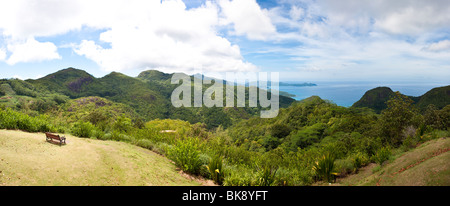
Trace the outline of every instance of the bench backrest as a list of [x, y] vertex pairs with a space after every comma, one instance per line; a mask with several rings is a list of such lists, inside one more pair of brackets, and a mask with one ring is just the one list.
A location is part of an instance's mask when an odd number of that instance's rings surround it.
[[50, 133], [45, 133], [47, 137], [54, 139], [61, 140], [59, 135], [55, 135]]

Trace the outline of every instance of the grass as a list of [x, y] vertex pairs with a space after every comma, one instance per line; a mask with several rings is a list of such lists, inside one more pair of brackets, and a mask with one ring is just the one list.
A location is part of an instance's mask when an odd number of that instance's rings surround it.
[[67, 145], [59, 146], [45, 141], [45, 133], [27, 133], [20, 131], [0, 130], [0, 185], [100, 185], [138, 185], [202, 185], [200, 181], [182, 174], [178, 171], [174, 164], [164, 157], [145, 149], [127, 143], [112, 141], [104, 141], [79, 138], [67, 135]]
[[336, 180], [341, 185], [362, 185], [373, 186], [377, 185], [386, 186], [450, 186], [450, 138], [441, 138], [439, 139], [431, 140], [411, 150], [400, 154], [393, 160], [389, 160], [387, 164], [380, 165], [372, 163], [362, 169], [357, 174]]

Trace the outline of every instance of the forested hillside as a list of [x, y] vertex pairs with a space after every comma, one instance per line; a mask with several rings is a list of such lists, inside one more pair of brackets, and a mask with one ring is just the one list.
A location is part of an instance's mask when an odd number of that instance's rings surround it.
[[[168, 74], [153, 70], [145, 71], [140, 74], [136, 78], [127, 76], [121, 73], [113, 72], [101, 78], [96, 78], [82, 70], [71, 68], [67, 68], [39, 79], [22, 81], [17, 79], [0, 80], [0, 94], [2, 97], [0, 104], [8, 108], [23, 109], [30, 114], [44, 113], [48, 113], [54, 110], [57, 106], [61, 107], [71, 99], [75, 99], [85, 97], [99, 97], [107, 99], [116, 103], [120, 103], [133, 109], [137, 115], [127, 116], [134, 121], [144, 121], [169, 118], [185, 120], [191, 123], [204, 122], [208, 128], [214, 128], [220, 125], [227, 127], [236, 121], [260, 114], [261, 107], [252, 108], [250, 107], [216, 108], [196, 107], [184, 108], [186, 107], [176, 108], [171, 105], [171, 93], [178, 85], [169, 83], [173, 74]], [[284, 96], [280, 96], [280, 107], [286, 107], [296, 100]], [[209, 85], [203, 85], [202, 90], [205, 91]], [[248, 88], [246, 91], [248, 96]]]

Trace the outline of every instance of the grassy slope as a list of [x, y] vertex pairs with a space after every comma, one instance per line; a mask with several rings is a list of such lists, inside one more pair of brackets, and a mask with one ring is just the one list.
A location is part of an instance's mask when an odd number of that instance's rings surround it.
[[439, 186], [443, 185], [450, 186], [450, 138], [441, 138], [439, 139], [429, 141], [410, 151], [403, 153], [386, 163], [381, 167], [375, 164], [372, 164], [360, 170], [358, 174], [352, 175], [342, 179], [338, 179], [337, 182], [340, 185], [364, 185], [399, 186], [428, 186], [430, 185]]
[[173, 163], [165, 158], [145, 149], [121, 142], [95, 140], [78, 138], [66, 134], [67, 145], [60, 146], [46, 142], [44, 133], [27, 133], [19, 131], [0, 130], [0, 185], [200, 185], [200, 182], [179, 173]]

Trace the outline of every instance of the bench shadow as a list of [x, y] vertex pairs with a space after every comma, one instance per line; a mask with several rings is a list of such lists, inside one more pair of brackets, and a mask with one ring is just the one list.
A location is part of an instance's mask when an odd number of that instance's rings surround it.
[[46, 142], [56, 145], [61, 146], [63, 146], [67, 144], [63, 143], [60, 145], [60, 142], [59, 141], [47, 140], [46, 141]]

